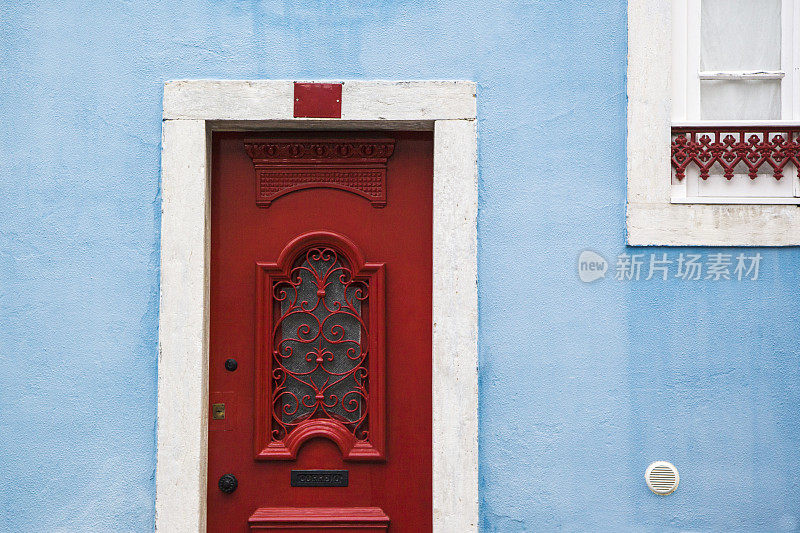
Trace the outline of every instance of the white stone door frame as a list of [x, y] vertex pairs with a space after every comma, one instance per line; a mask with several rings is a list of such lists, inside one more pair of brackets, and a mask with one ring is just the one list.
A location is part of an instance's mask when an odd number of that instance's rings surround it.
[[478, 526], [478, 390], [477, 367], [477, 168], [476, 85], [467, 81], [343, 81], [341, 119], [306, 119], [293, 117], [293, 81], [274, 80], [238, 81], [185, 80], [165, 83], [162, 152], [161, 296], [159, 329], [156, 503], [156, 531], [167, 533], [206, 531], [206, 517], [209, 315], [209, 236], [211, 132], [216, 130], [355, 129], [434, 130], [433, 214], [433, 523], [435, 532], [476, 531]]

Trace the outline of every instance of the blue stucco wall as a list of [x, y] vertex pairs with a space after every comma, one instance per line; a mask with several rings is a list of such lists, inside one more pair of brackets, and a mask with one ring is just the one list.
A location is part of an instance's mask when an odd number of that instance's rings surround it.
[[[796, 249], [765, 249], [758, 281], [578, 281], [575, 264], [581, 249], [592, 248], [613, 262], [624, 248], [626, 6], [624, 0], [465, 2], [187, 0], [183, 2], [62, 0], [49, 2], [3, 2], [0, 8], [0, 453], [0, 531], [147, 531], [153, 528], [158, 311], [160, 119], [163, 81], [180, 78], [290, 78], [473, 79], [479, 83], [480, 214], [479, 219], [481, 522], [484, 531], [792, 531], [800, 527], [797, 473], [800, 469], [799, 255]], [[671, 460], [681, 469], [681, 487], [671, 497], [656, 497], [642, 484], [645, 466], [657, 458]]]

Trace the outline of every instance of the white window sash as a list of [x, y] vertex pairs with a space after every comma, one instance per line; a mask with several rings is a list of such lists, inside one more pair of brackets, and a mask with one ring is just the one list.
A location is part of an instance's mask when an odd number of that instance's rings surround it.
[[787, 74], [782, 84], [782, 118], [800, 121], [800, 0], [783, 0], [782, 7], [783, 18], [782, 23], [782, 70]]

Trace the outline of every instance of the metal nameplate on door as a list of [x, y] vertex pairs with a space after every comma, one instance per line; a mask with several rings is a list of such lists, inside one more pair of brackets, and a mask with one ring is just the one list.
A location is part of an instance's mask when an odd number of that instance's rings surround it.
[[348, 470], [291, 470], [291, 486], [296, 487], [347, 487], [349, 481]]

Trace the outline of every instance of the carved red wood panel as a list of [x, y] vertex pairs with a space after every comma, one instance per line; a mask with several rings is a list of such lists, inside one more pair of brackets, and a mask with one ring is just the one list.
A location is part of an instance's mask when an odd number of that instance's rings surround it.
[[384, 207], [386, 203], [386, 174], [387, 162], [394, 150], [394, 140], [389, 138], [373, 139], [321, 139], [312, 141], [297, 138], [267, 139], [249, 139], [245, 141], [245, 147], [253, 162], [256, 178], [256, 205], [268, 208], [275, 199], [291, 192], [311, 188], [334, 188], [347, 191], [363, 197], [370, 201], [374, 207]]
[[335, 442], [347, 460], [382, 460], [385, 439], [383, 386], [384, 268], [383, 263], [366, 263], [356, 245], [344, 236], [331, 232], [310, 232], [296, 238], [286, 246], [275, 263], [259, 263], [257, 278], [257, 303], [258, 319], [255, 429], [255, 452], [258, 459], [294, 459], [300, 446], [307, 440], [316, 437], [325, 437]]

